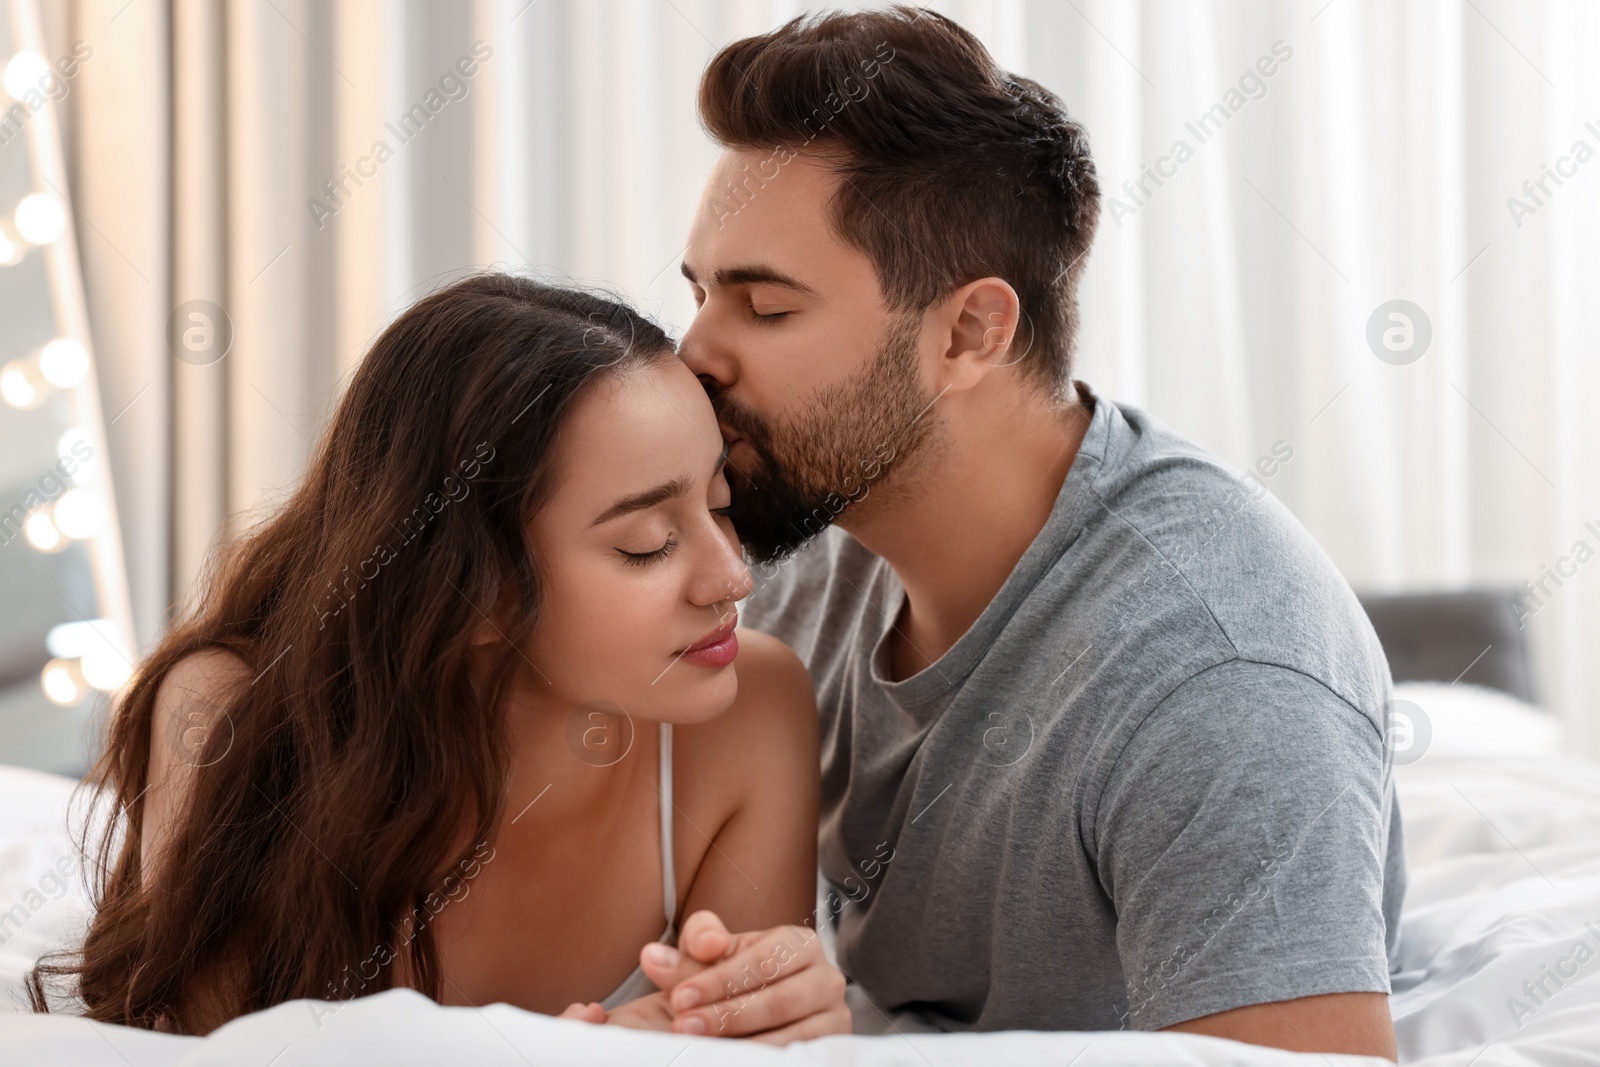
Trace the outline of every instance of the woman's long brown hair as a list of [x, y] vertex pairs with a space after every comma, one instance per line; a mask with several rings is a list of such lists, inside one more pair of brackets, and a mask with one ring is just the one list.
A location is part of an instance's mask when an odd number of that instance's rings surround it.
[[[47, 956], [27, 978], [35, 1011], [76, 993], [90, 1019], [182, 1033], [202, 1032], [218, 1020], [195, 1006], [195, 985], [224, 990], [226, 1018], [300, 998], [341, 999], [392, 987], [398, 962], [414, 987], [438, 1000], [442, 975], [427, 905], [453, 871], [462, 870], [499, 824], [506, 775], [505, 702], [541, 605], [541, 576], [527, 537], [528, 523], [553, 489], [556, 436], [576, 397], [592, 382], [672, 354], [663, 330], [617, 301], [504, 274], [480, 274], [439, 290], [407, 310], [379, 338], [352, 377], [294, 495], [273, 516], [213, 553], [202, 594], [139, 666], [113, 712], [105, 752], [84, 782], [98, 808], [109, 812], [90, 869], [96, 912], [80, 950]], [[177, 660], [204, 649], [224, 649], [243, 659], [253, 677], [196, 754], [189, 803], [176, 816], [162, 862], [142, 871], [141, 834], [156, 692]], [[468, 672], [470, 637], [487, 616], [505, 636], [478, 682]]]

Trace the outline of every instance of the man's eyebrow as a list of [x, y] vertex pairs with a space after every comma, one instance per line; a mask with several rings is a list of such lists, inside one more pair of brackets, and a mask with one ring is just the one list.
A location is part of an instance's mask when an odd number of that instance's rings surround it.
[[[716, 284], [723, 287], [740, 285], [769, 284], [788, 289], [801, 294], [816, 296], [816, 290], [795, 278], [772, 267], [758, 264], [720, 269], [714, 272], [713, 279]], [[688, 263], [684, 262], [679, 265], [683, 276], [692, 283], [699, 283]]]
[[[626, 515], [653, 507], [668, 500], [687, 495], [692, 487], [693, 480], [685, 476], [680, 477], [647, 490], [621, 498], [608, 508], [591, 523], [591, 527], [600, 525]], [[712, 475], [722, 470], [727, 458], [731, 442], [725, 440]]]

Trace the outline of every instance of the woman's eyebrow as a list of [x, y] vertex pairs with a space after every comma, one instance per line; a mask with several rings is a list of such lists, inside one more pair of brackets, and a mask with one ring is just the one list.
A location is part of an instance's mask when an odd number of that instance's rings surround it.
[[[687, 495], [693, 486], [693, 480], [685, 475], [641, 492], [622, 497], [593, 520], [591, 527], [600, 525], [626, 515], [653, 507], [668, 500]], [[720, 472], [726, 463], [731, 442], [724, 440], [713, 474]]]
[[641, 492], [622, 497], [593, 520], [591, 528], [635, 512], [653, 507], [667, 500], [687, 495], [692, 485], [692, 479], [681, 476], [670, 481]]

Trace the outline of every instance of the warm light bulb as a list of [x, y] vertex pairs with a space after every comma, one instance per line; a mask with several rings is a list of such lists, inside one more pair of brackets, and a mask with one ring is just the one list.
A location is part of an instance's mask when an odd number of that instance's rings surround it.
[[89, 367], [89, 356], [84, 346], [73, 338], [58, 338], [46, 344], [40, 352], [39, 363], [41, 373], [45, 379], [58, 388], [69, 389], [81, 384], [87, 375]]
[[36, 245], [47, 245], [63, 235], [66, 220], [65, 211], [59, 199], [52, 195], [43, 193], [34, 193], [21, 198], [14, 212], [13, 222], [19, 234], [26, 240]]
[[69, 621], [52, 626], [46, 635], [46, 647], [52, 656], [63, 659], [76, 660], [83, 657], [87, 649], [98, 644], [107, 643], [117, 647], [119, 628], [111, 620], [102, 618]]
[[76, 488], [66, 491], [54, 504], [52, 516], [55, 526], [66, 536], [75, 540], [80, 540], [95, 536], [103, 524], [103, 508], [98, 494]]
[[82, 673], [88, 684], [99, 690], [113, 691], [122, 687], [132, 675], [132, 665], [119, 649], [105, 641], [100, 641], [85, 649], [81, 662]]
[[1, 83], [8, 94], [20, 102], [28, 92], [43, 92], [41, 87], [49, 73], [49, 66], [41, 55], [30, 50], [17, 52], [6, 65]]
[[18, 359], [10, 362], [0, 369], [0, 394], [9, 405], [17, 409], [27, 410], [37, 406], [43, 399], [34, 375], [30, 372], [31, 368], [26, 361]]
[[11, 240], [11, 238], [0, 228], [0, 267], [14, 265], [22, 260], [26, 253], [26, 245]]
[[72, 465], [62, 467], [77, 485], [81, 486], [95, 481], [99, 472], [92, 435], [85, 427], [75, 427], [66, 431], [58, 438], [56, 450], [59, 459]]
[[53, 522], [47, 509], [40, 508], [31, 513], [24, 522], [24, 535], [32, 546], [42, 552], [51, 553], [61, 550], [67, 543]]
[[87, 683], [75, 661], [57, 658], [49, 661], [41, 673], [41, 686], [47, 698], [57, 705], [67, 707], [79, 704], [87, 694]]
[[64, 659], [79, 659], [90, 642], [97, 639], [94, 628], [96, 623], [105, 620], [79, 620], [61, 623], [54, 626], [47, 632], [46, 645], [52, 656]]

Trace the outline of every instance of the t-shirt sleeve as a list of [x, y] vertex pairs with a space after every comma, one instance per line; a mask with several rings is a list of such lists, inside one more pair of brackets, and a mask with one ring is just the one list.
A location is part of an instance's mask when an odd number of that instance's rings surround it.
[[1089, 847], [1116, 912], [1118, 949], [1127, 985], [1127, 1025], [1148, 1031], [1233, 1008], [1318, 994], [1389, 991], [1383, 900], [1392, 788], [1378, 725], [1321, 683], [1288, 668], [1236, 660], [1205, 670], [1179, 686], [1139, 724], [1111, 766], [1089, 827]]

